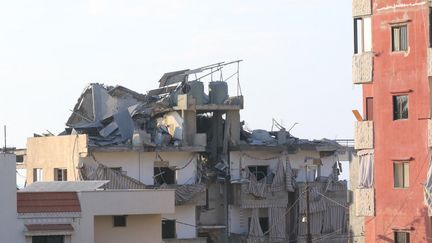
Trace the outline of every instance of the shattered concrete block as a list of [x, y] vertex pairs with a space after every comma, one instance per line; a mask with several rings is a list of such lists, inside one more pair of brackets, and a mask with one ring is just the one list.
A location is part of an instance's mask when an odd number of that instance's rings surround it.
[[355, 199], [356, 216], [375, 216], [374, 193], [374, 188], [363, 188], [361, 189], [356, 189], [355, 192], [354, 201]]
[[372, 14], [372, 1], [370, 0], [353, 0], [352, 3], [352, 13], [353, 17], [363, 16]]
[[371, 52], [367, 52], [360, 54], [356, 54], [353, 56], [352, 63], [352, 74], [353, 82], [354, 84], [358, 84], [369, 83], [373, 81], [373, 62], [374, 54]]
[[355, 138], [355, 149], [359, 150], [360, 149], [373, 149], [374, 147], [374, 130], [373, 121], [363, 121], [361, 122], [356, 122], [355, 127], [355, 135], [354, 140]]

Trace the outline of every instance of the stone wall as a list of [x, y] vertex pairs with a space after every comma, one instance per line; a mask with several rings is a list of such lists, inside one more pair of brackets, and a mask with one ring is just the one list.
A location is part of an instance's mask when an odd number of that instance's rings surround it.
[[371, 15], [372, 13], [372, 7], [371, 0], [353, 0], [352, 3], [352, 15], [355, 17], [360, 16]]
[[352, 73], [353, 83], [356, 84], [369, 83], [373, 81], [373, 53], [371, 52], [365, 52], [365, 53], [353, 55], [352, 64]]
[[361, 122], [356, 122], [355, 127], [355, 149], [359, 150], [362, 149], [373, 149], [374, 145], [374, 141], [373, 122], [371, 121], [363, 121]]

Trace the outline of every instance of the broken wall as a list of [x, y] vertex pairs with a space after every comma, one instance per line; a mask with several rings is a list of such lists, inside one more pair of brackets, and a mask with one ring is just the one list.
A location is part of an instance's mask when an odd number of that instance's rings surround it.
[[[257, 151], [243, 151], [230, 151], [230, 169], [231, 181], [240, 180], [242, 171], [249, 166], [259, 165], [268, 166], [270, 171], [275, 171], [278, 163], [281, 152]], [[333, 166], [336, 158], [332, 156], [321, 158], [319, 152], [315, 151], [300, 150], [293, 154], [289, 154], [288, 157], [292, 168], [297, 176], [296, 181], [301, 182], [306, 180], [306, 172], [305, 165], [312, 165], [313, 160], [310, 158], [321, 159], [323, 164], [320, 167], [320, 175], [327, 177], [333, 172]], [[273, 158], [269, 160], [265, 159]]]
[[121, 167], [123, 171], [125, 171], [127, 176], [129, 176], [140, 181], [146, 185], [154, 185], [154, 165], [161, 162], [160, 158], [163, 158], [163, 164], [168, 165], [168, 167], [178, 168], [176, 174], [177, 184], [194, 184], [197, 173], [197, 162], [195, 153], [191, 152], [157, 152], [151, 152], [131, 151], [133, 150], [125, 152], [118, 151], [108, 152], [93, 152], [94, 158], [91, 156], [81, 159], [82, 162], [93, 166], [96, 166], [94, 159], [108, 167]]

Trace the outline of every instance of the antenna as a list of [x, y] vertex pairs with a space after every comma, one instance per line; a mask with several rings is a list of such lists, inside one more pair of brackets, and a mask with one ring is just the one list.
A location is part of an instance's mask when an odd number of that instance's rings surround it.
[[6, 125], [4, 125], [4, 151], [2, 152], [6, 153], [7, 143], [7, 136]]

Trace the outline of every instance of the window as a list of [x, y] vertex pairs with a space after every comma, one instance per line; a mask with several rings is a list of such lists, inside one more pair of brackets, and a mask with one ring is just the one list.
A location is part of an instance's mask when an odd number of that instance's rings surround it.
[[175, 170], [172, 169], [168, 167], [154, 167], [154, 181], [155, 185], [169, 184], [168, 185], [176, 184], [176, 175]]
[[16, 155], [16, 163], [23, 163], [24, 161], [24, 155]]
[[394, 162], [393, 166], [394, 174], [394, 187], [397, 188], [408, 188], [409, 186], [409, 163], [407, 162]]
[[391, 28], [392, 34], [392, 51], [394, 52], [403, 51], [407, 51], [408, 49], [408, 42], [407, 25], [401, 25], [399, 26], [394, 26]]
[[363, 18], [355, 18], [354, 21], [354, 52], [355, 54], [359, 54], [364, 52], [368, 52], [372, 51], [372, 24], [371, 19], [370, 17], [367, 17]]
[[366, 120], [371, 121], [373, 120], [373, 97], [367, 97], [366, 100]]
[[254, 174], [258, 181], [259, 181], [264, 178], [268, 175], [268, 166], [248, 166], [249, 171], [253, 174]]
[[32, 243], [64, 243], [64, 236], [60, 235], [56, 236], [33, 236], [32, 239]]
[[[264, 234], [265, 235], [269, 235], [269, 218], [267, 217], [259, 217], [259, 221], [261, 229]], [[250, 229], [251, 218], [248, 218], [248, 222], [249, 228]]]
[[43, 169], [41, 168], [34, 168], [33, 171], [33, 182], [43, 181]]
[[410, 234], [407, 232], [395, 231], [394, 234], [394, 243], [409, 243], [410, 241]]
[[408, 96], [406, 95], [400, 95], [398, 96], [393, 96], [393, 120], [409, 119], [408, 118]]
[[116, 227], [126, 227], [127, 223], [127, 216], [125, 215], [121, 215], [123, 216], [113, 216], [113, 226]]
[[176, 221], [174, 220], [162, 220], [162, 239], [169, 239], [176, 238], [176, 229], [175, 224], [176, 226]]
[[54, 171], [54, 180], [57, 181], [67, 181], [67, 169], [55, 168]]

